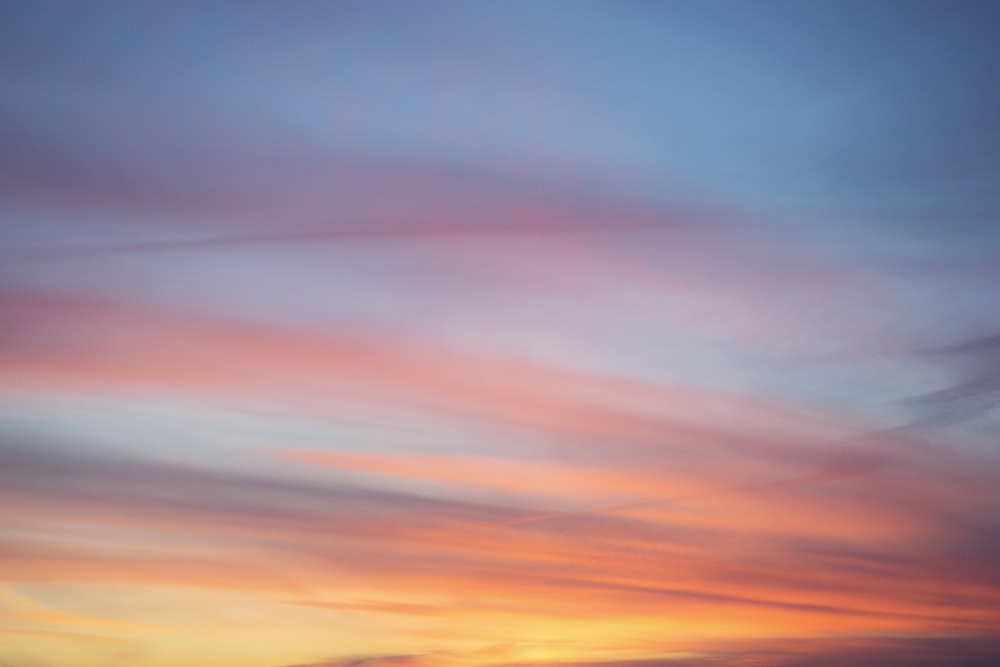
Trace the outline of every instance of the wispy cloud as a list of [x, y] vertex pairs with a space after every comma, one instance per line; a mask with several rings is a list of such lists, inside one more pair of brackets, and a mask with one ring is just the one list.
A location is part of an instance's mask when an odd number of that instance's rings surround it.
[[996, 177], [996, 10], [981, 3], [377, 3], [217, 3], [62, 7], [0, 2], [0, 610], [0, 663], [182, 667], [611, 667], [963, 666], [996, 665], [1000, 622], [997, 424], [1000, 364]]

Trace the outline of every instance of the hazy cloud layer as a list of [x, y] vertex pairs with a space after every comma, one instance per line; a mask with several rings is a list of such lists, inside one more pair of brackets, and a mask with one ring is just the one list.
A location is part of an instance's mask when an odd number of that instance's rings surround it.
[[610, 667], [982, 666], [998, 663], [1000, 516], [997, 400], [1000, 395], [1000, 282], [997, 8], [985, 2], [739, 2], [268, 3], [223, 1], [203, 3], [112, 2], [90, 7], [8, 3], [0, 9], [0, 638], [0, 666], [134, 667]]

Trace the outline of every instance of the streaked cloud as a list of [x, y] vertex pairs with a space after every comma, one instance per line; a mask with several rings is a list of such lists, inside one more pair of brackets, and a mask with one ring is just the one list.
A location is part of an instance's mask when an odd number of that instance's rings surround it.
[[743, 667], [996, 665], [1000, 632], [997, 412], [1000, 367], [996, 171], [996, 10], [979, 2], [649, 3], [237, 3], [0, 7], [0, 666], [121, 667]]

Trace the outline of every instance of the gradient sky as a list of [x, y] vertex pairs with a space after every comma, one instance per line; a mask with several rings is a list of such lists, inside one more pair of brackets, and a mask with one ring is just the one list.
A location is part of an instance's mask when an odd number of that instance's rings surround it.
[[0, 10], [0, 667], [919, 667], [1000, 665], [1000, 63], [998, 3], [969, 1], [513, 0], [322, 2], [129, 2], [2, 2]]

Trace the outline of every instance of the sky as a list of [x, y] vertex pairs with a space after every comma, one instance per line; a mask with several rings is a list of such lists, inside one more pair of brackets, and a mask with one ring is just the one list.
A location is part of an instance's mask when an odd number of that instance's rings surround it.
[[1000, 52], [995, 36], [1000, 6], [971, 0], [722, 0], [108, 1], [82, 3], [8, 1], [0, 4], [0, 667], [985, 667], [1000, 663]]

